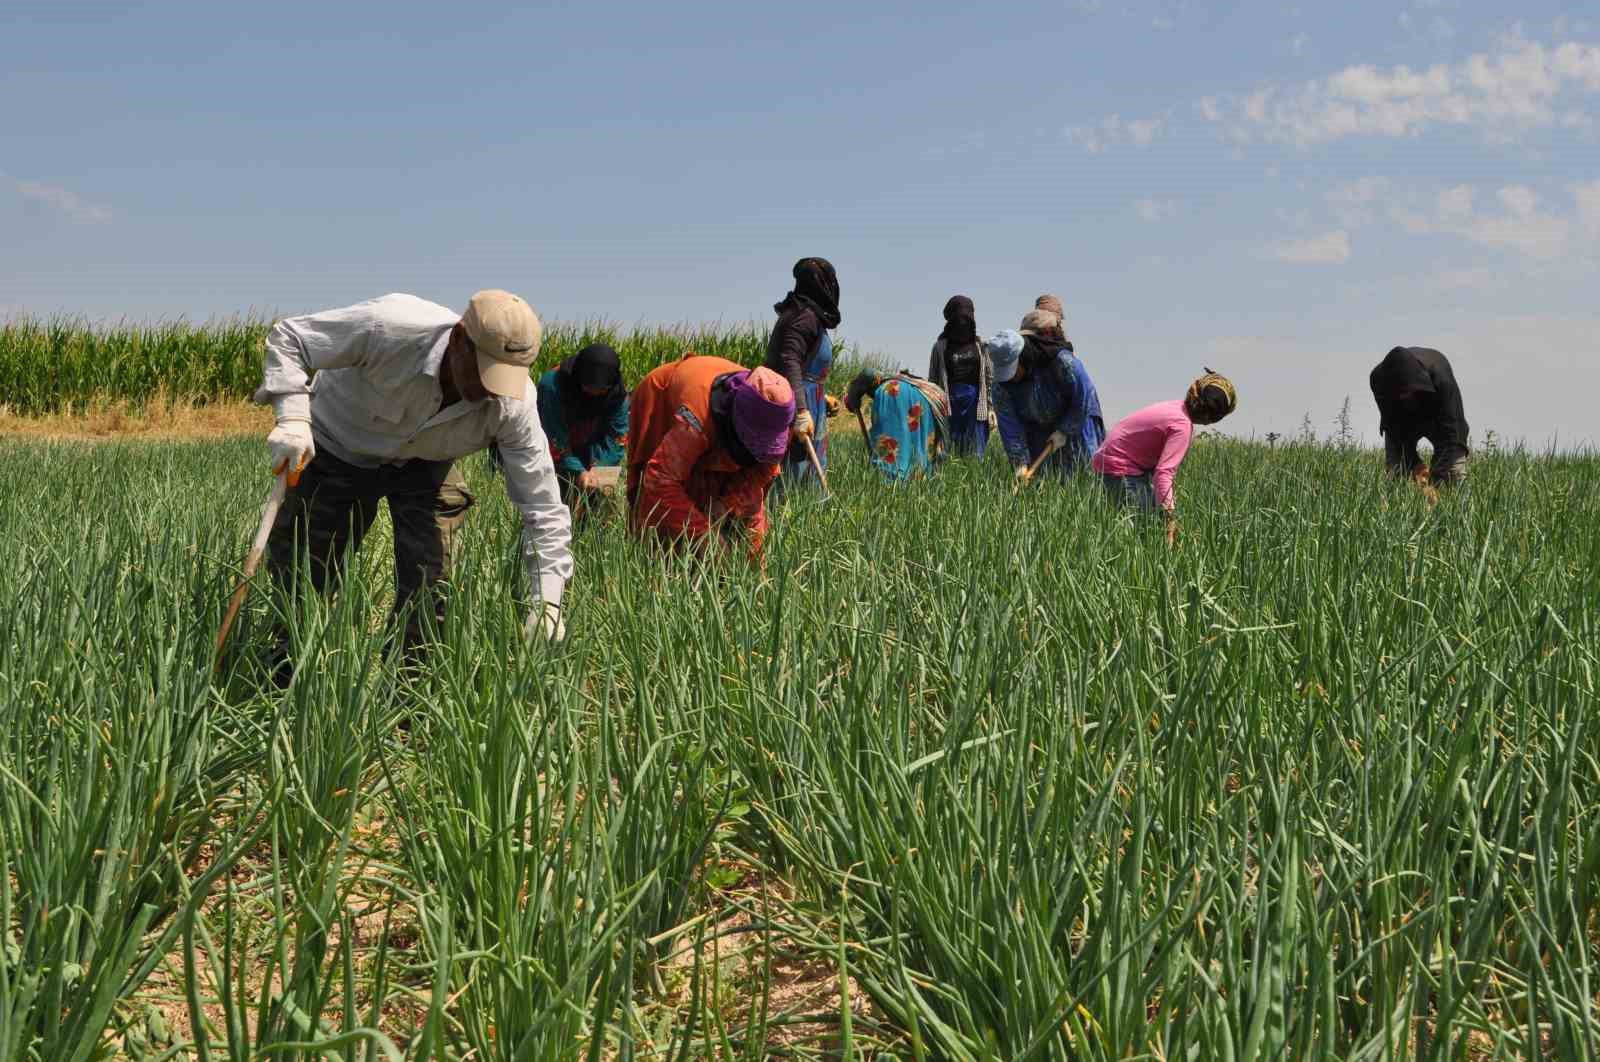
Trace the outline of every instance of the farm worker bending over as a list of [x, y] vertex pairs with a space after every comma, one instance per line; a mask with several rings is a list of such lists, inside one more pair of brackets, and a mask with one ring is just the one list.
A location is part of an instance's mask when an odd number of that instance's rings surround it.
[[824, 384], [832, 363], [833, 350], [829, 330], [838, 326], [840, 289], [834, 268], [825, 258], [801, 258], [793, 267], [794, 288], [774, 307], [778, 317], [771, 332], [764, 366], [784, 378], [796, 398], [797, 408], [793, 426], [794, 441], [783, 463], [784, 477], [801, 483], [812, 474], [807, 455], [798, 435], [811, 436], [822, 468], [827, 466], [826, 410]]
[[1049, 448], [1053, 451], [1043, 466], [1061, 478], [1084, 466], [1106, 436], [1098, 394], [1084, 366], [1070, 350], [1062, 332], [1060, 318], [1048, 311], [1035, 310], [1023, 318], [1021, 331], [1001, 331], [988, 344], [994, 364], [995, 396], [1002, 440], [1019, 478], [1027, 478], [1029, 466]]
[[701, 540], [736, 525], [744, 529], [751, 558], [759, 555], [767, 529], [765, 493], [778, 474], [778, 464], [787, 450], [795, 407], [793, 393], [782, 377], [768, 369], [747, 370], [727, 359], [691, 354], [677, 362], [663, 365], [646, 375], [631, 398], [627, 492], [631, 528], [641, 534], [653, 528], [662, 538]]
[[1190, 387], [1184, 399], [1155, 403], [1125, 418], [1112, 429], [1103, 446], [1092, 457], [1092, 467], [1100, 473], [1105, 489], [1114, 502], [1152, 512], [1159, 506], [1164, 516], [1168, 543], [1175, 543], [1177, 535], [1174, 479], [1191, 443], [1194, 424], [1207, 425], [1216, 423], [1236, 409], [1236, 392], [1230, 381], [1208, 369]]
[[989, 398], [992, 388], [992, 361], [978, 335], [973, 301], [965, 295], [955, 295], [948, 300], [942, 312], [946, 323], [931, 351], [928, 379], [947, 394], [950, 408], [950, 447], [952, 454], [984, 456], [993, 414]]
[[562, 499], [570, 505], [603, 488], [602, 479], [593, 469], [622, 465], [629, 420], [629, 400], [616, 351], [605, 343], [590, 344], [540, 377], [537, 386], [537, 412], [548, 438]]
[[886, 377], [863, 371], [853, 379], [848, 387], [845, 401], [846, 409], [859, 414], [863, 399], [871, 400], [871, 422], [866, 431], [867, 452], [872, 465], [890, 482], [899, 482], [923, 474], [931, 474], [933, 466], [930, 446], [949, 445], [949, 404], [944, 392], [930, 382], [904, 372]]
[[[1468, 431], [1460, 391], [1447, 358], [1437, 350], [1418, 347], [1396, 347], [1370, 372], [1370, 386], [1380, 412], [1380, 433], [1385, 437], [1386, 465], [1391, 475], [1411, 477], [1431, 492], [1431, 484], [1456, 484], [1466, 480], [1468, 463]], [[1416, 442], [1425, 437], [1433, 444], [1431, 469], [1421, 461]]]
[[[310, 550], [310, 575], [318, 592], [334, 589], [341, 573], [345, 548], [358, 549], [382, 499], [387, 499], [394, 528], [396, 615], [426, 589], [436, 618], [443, 620], [445, 602], [436, 585], [447, 573], [447, 543], [436, 518], [453, 461], [497, 443], [511, 499], [523, 514], [525, 559], [535, 605], [524, 629], [558, 640], [564, 635], [559, 606], [572, 570], [569, 511], [561, 502], [549, 448], [530, 389], [529, 368], [539, 349], [542, 325], [532, 308], [516, 295], [490, 289], [473, 295], [464, 314], [410, 295], [392, 294], [344, 308], [282, 319], [267, 336], [264, 378], [254, 400], [274, 405], [278, 424], [267, 438], [274, 469], [289, 471], [291, 488], [269, 537], [268, 565], [276, 581], [287, 583], [300, 550]], [[404, 645], [414, 654], [422, 642], [422, 617], [413, 609], [407, 619]]]

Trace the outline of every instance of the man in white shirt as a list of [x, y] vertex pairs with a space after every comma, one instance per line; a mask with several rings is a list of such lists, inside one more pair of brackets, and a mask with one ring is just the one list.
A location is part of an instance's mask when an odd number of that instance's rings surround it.
[[440, 528], [453, 504], [440, 494], [455, 460], [497, 443], [510, 499], [522, 512], [524, 556], [534, 605], [523, 632], [558, 640], [565, 636], [559, 606], [572, 570], [569, 511], [561, 501], [555, 471], [528, 377], [542, 337], [540, 319], [525, 301], [505, 291], [478, 291], [462, 314], [410, 295], [391, 294], [348, 307], [279, 320], [267, 336], [264, 377], [254, 401], [274, 406], [278, 424], [267, 438], [274, 470], [290, 474], [290, 490], [268, 540], [268, 567], [276, 580], [287, 585], [298, 557], [309, 553], [310, 575], [318, 592], [331, 591], [341, 576], [345, 549], [358, 549], [382, 499], [388, 501], [394, 528], [396, 615], [405, 615], [407, 652], [417, 652], [425, 633], [417, 593], [427, 590], [435, 619], [443, 620], [444, 601], [436, 586], [447, 570], [446, 543]]

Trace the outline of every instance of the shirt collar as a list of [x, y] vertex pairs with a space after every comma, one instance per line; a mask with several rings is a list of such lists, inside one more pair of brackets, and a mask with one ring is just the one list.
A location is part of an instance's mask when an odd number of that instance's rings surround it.
[[435, 379], [439, 378], [445, 353], [448, 346], [453, 326], [444, 330], [425, 357], [422, 367], [423, 374]]

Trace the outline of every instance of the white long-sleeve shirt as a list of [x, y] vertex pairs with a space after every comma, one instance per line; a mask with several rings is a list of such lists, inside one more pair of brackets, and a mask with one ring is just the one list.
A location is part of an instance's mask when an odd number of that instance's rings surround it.
[[412, 295], [391, 294], [343, 308], [281, 319], [267, 336], [263, 381], [253, 400], [274, 406], [279, 418], [309, 418], [317, 447], [352, 465], [369, 469], [413, 459], [456, 460], [498, 443], [509, 497], [522, 513], [524, 554], [531, 591], [543, 601], [558, 604], [572, 572], [570, 512], [561, 500], [549, 446], [538, 416], [533, 385], [521, 400], [492, 395], [478, 402], [458, 401], [443, 409], [439, 376], [450, 333], [460, 314]]

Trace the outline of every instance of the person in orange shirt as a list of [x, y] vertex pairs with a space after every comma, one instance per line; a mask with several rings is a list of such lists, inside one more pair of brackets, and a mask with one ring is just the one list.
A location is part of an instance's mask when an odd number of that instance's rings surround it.
[[702, 540], [737, 527], [743, 529], [751, 558], [759, 556], [768, 526], [764, 499], [787, 449], [795, 413], [795, 395], [784, 377], [767, 368], [748, 370], [727, 359], [693, 354], [657, 368], [646, 376], [631, 396], [626, 494], [630, 528], [640, 536], [652, 533], [669, 542]]

